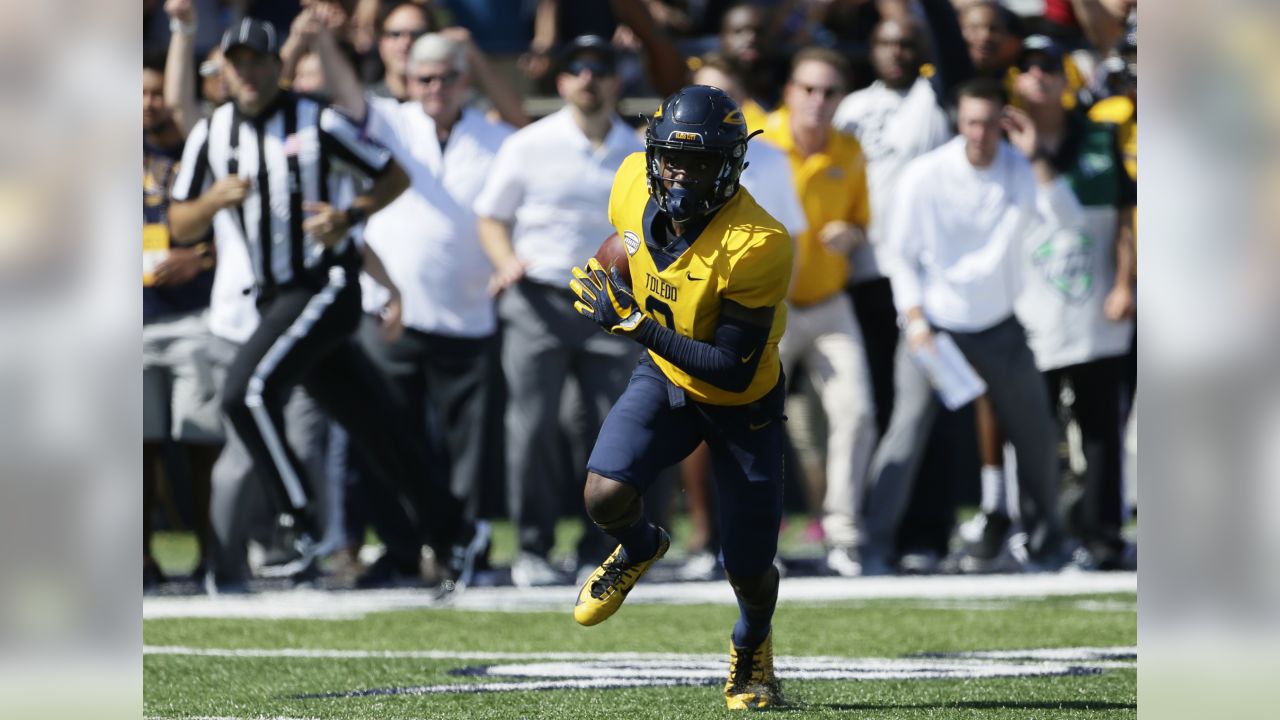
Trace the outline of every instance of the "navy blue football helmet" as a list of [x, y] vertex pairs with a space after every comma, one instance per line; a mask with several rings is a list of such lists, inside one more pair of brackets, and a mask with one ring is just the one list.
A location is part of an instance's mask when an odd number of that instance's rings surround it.
[[[749, 133], [740, 108], [724, 91], [714, 87], [694, 85], [684, 88], [666, 99], [648, 122], [646, 136], [647, 183], [650, 194], [661, 209], [678, 223], [719, 210], [737, 192], [749, 139], [756, 133]], [[718, 171], [710, 178], [683, 180], [680, 187], [667, 188], [664, 184], [661, 158], [669, 152], [708, 154], [718, 165]]]

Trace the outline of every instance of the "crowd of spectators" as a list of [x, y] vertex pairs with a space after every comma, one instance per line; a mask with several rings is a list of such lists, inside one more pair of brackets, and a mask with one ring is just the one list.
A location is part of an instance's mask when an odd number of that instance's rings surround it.
[[[157, 588], [168, 581], [150, 549], [154, 522], [185, 522], [199, 538], [199, 578], [211, 592], [245, 591], [254, 576], [347, 572], [359, 586], [430, 583], [446, 560], [419, 526], [433, 515], [368, 477], [367, 428], [345, 428], [320, 410], [308, 387], [289, 388], [282, 421], [309, 495], [312, 540], [271, 495], [221, 411], [228, 368], [259, 322], [242, 246], [214, 231], [193, 240], [172, 231], [168, 209], [187, 143], [243, 79], [227, 58], [224, 35], [255, 18], [276, 34], [279, 89], [340, 110], [366, 141], [384, 148], [408, 177], [408, 189], [382, 210], [344, 221], [386, 270], [362, 277], [364, 319], [354, 337], [391, 389], [436, 477], [452, 491], [468, 528], [485, 518], [510, 518], [516, 534], [511, 579], [518, 586], [568, 584], [608, 551], [580, 502], [587, 452], [637, 358], [635, 345], [598, 332], [573, 311], [567, 279], [612, 231], [606, 212], [614, 173], [628, 154], [643, 150], [643, 118], [667, 95], [690, 83], [719, 86], [738, 102], [753, 133], [742, 185], [793, 234], [797, 251], [781, 353], [789, 383], [788, 505], [809, 520], [804, 535], [825, 547], [815, 571], [840, 575], [1134, 568], [1137, 552], [1122, 532], [1134, 512], [1122, 473], [1136, 380], [1136, 0], [144, 0], [144, 585]], [[669, 478], [668, 512], [689, 513], [682, 578], [716, 575], [713, 483], [704, 450], [697, 450]], [[948, 334], [987, 385], [985, 395], [959, 409], [944, 410], [918, 359]], [[202, 189], [233, 214], [252, 187], [232, 174]], [[553, 557], [557, 522], [567, 516], [583, 523], [575, 558]], [[386, 550], [375, 561], [364, 545], [370, 527]], [[980, 511], [957, 527], [958, 506]]]

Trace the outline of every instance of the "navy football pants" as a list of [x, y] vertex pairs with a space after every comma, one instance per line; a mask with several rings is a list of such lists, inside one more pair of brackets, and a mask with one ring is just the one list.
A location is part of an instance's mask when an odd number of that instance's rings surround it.
[[705, 439], [709, 447], [718, 496], [721, 560], [727, 573], [744, 577], [756, 576], [766, 571], [776, 555], [782, 508], [783, 452], [785, 432], [783, 410], [785, 384], [780, 373], [778, 384], [760, 400], [743, 406], [717, 406], [691, 401], [662, 374], [646, 353], [634, 370], [627, 387], [606, 418], [588, 462], [588, 471], [625, 483], [644, 495], [661, 470], [682, 460]]

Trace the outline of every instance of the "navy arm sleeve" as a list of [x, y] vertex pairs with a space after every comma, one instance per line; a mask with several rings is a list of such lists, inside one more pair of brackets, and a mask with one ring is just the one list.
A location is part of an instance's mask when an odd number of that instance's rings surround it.
[[725, 300], [712, 343], [700, 341], [678, 333], [649, 318], [643, 321], [632, 336], [638, 342], [691, 375], [729, 392], [742, 392], [750, 386], [769, 338], [774, 308], [749, 309]]
[[957, 13], [951, 0], [922, 0], [922, 7], [933, 37], [937, 56], [932, 60], [936, 70], [933, 80], [939, 100], [944, 106], [950, 102], [950, 97], [957, 87], [974, 76], [975, 72], [961, 29]]

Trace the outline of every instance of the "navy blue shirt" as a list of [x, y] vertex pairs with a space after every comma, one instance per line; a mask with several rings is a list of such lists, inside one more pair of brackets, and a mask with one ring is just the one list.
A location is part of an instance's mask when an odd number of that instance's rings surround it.
[[[143, 212], [143, 224], [168, 224], [167, 213], [171, 186], [177, 173], [183, 147], [162, 148], [149, 143], [144, 138]], [[183, 314], [209, 306], [214, 270], [204, 270], [189, 282], [177, 286], [155, 287], [143, 287], [143, 324], [149, 323], [168, 316]]]
[[470, 31], [475, 42], [484, 52], [495, 54], [513, 54], [527, 51], [533, 36], [533, 25], [535, 2], [524, 0], [445, 0], [443, 4], [455, 22]]

